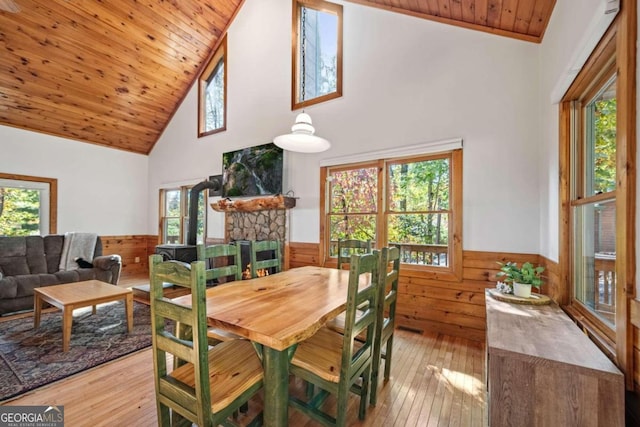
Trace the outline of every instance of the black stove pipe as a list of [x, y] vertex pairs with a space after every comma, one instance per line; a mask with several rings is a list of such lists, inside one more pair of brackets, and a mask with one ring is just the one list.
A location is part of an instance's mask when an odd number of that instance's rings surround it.
[[221, 182], [216, 177], [212, 180], [206, 180], [194, 185], [190, 191], [189, 219], [189, 223], [187, 233], [187, 244], [194, 246], [196, 245], [197, 237], [198, 209], [198, 201], [200, 192], [206, 189], [210, 189], [216, 191], [220, 190], [221, 186]]

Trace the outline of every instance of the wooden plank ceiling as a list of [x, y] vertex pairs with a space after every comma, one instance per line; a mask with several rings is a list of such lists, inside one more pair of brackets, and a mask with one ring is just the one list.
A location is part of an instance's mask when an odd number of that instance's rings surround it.
[[[0, 0], [0, 124], [31, 130], [142, 154], [149, 153], [209, 57], [213, 49], [245, 0], [239, 0]], [[540, 43], [556, 0], [348, 0], [357, 3], [473, 29]]]
[[346, 0], [354, 3], [363, 4], [409, 15], [467, 28], [538, 43], [541, 41], [552, 12], [556, 0]]
[[242, 1], [158, 0], [39, 0], [0, 1], [18, 6], [18, 12], [0, 11], [0, 123], [138, 153], [148, 154], [183, 98]]

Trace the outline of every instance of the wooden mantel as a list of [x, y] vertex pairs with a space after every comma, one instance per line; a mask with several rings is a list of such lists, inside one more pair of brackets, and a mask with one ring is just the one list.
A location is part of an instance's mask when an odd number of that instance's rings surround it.
[[215, 203], [211, 204], [212, 209], [219, 212], [252, 212], [264, 210], [283, 209], [289, 209], [295, 207], [296, 203], [296, 199], [292, 197], [288, 197], [281, 195], [277, 195], [273, 196], [261, 197], [256, 198], [231, 200], [232, 199], [222, 199]]

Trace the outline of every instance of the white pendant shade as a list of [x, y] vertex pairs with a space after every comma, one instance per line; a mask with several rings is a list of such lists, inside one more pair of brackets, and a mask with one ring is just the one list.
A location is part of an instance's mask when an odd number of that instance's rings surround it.
[[297, 115], [295, 123], [291, 128], [292, 132], [289, 134], [277, 136], [273, 142], [278, 146], [286, 150], [291, 151], [305, 153], [315, 153], [325, 151], [331, 147], [330, 143], [325, 139], [314, 135], [315, 130], [312, 125], [312, 121], [309, 115], [303, 112]]

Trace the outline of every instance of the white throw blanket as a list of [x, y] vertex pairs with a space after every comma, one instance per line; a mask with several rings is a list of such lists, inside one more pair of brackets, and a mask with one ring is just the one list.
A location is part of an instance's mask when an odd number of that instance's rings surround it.
[[95, 248], [97, 241], [97, 234], [91, 233], [66, 232], [61, 257], [59, 269], [62, 271], [68, 270], [79, 269], [78, 265], [75, 260], [78, 258], [82, 258], [89, 262], [93, 261]]

